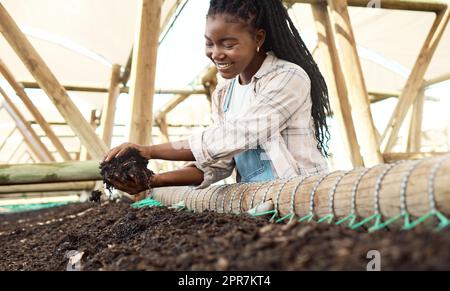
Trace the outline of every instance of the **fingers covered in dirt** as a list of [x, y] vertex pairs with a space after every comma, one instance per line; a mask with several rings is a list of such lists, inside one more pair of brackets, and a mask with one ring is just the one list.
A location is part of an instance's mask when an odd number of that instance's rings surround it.
[[[110, 160], [106, 160], [100, 164], [101, 173], [104, 182], [108, 190], [117, 189], [132, 194], [137, 194], [150, 188], [152, 179], [154, 174], [151, 170], [147, 169], [148, 160], [140, 154], [140, 152], [137, 148], [124, 146], [121, 150], [126, 149], [123, 153], [114, 155]], [[116, 153], [120, 153], [120, 149], [119, 151]]]
[[140, 155], [148, 160], [149, 158], [150, 160], [149, 152], [148, 148], [145, 146], [133, 143], [127, 142], [111, 149], [104, 158], [102, 162], [108, 162], [112, 160], [113, 158], [117, 158], [124, 155], [125, 153], [131, 149], [134, 149], [138, 151]]

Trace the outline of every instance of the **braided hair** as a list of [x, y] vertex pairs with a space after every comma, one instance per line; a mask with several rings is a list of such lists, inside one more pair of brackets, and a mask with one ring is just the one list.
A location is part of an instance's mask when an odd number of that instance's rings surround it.
[[261, 49], [266, 52], [271, 51], [278, 57], [287, 61], [297, 64], [305, 70], [311, 81], [311, 91], [312, 105], [311, 114], [314, 122], [315, 132], [315, 136], [318, 142], [317, 147], [325, 157], [329, 157], [328, 150], [328, 143], [330, 136], [326, 119], [331, 113], [327, 87], [326, 83], [316, 63], [299, 34], [281, 1], [282, 0], [211, 0], [209, 10], [207, 16], [212, 16], [220, 14], [225, 14], [234, 17], [247, 23], [256, 29], [262, 29], [266, 31], [266, 39]]

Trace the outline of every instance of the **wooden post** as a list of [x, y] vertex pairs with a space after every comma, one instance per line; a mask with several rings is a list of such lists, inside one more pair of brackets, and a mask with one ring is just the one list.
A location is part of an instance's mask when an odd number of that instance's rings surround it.
[[421, 148], [421, 137], [422, 131], [423, 113], [425, 97], [425, 89], [423, 86], [420, 91], [418, 96], [416, 97], [413, 105], [411, 114], [411, 118], [408, 131], [407, 152], [420, 152]]
[[334, 115], [337, 119], [345, 149], [353, 167], [365, 166], [361, 155], [359, 146], [351, 113], [351, 107], [348, 98], [348, 94], [343, 74], [340, 65], [339, 58], [329, 15], [326, 4], [313, 4], [311, 5], [318, 35], [318, 49], [320, 53], [319, 61], [323, 66], [323, 70], [328, 81], [327, 83], [330, 94], [330, 101]]
[[132, 62], [133, 54], [133, 49], [132, 49], [127, 60], [127, 62], [124, 68], [124, 70], [122, 74], [121, 75], [121, 80], [123, 87], [126, 87], [130, 77], [131, 71]]
[[2, 4], [0, 4], [0, 30], [5, 38], [25, 65], [41, 87], [47, 94], [53, 102], [63, 117], [68, 123], [72, 129], [79, 137], [81, 141], [88, 149], [92, 156], [99, 159], [104, 157], [108, 149], [101, 139], [94, 132], [88, 122], [84, 119], [82, 115], [48, 67], [8, 13]]
[[[159, 40], [161, 15], [162, 0], [139, 0], [140, 9], [138, 16], [138, 22], [133, 49], [133, 56], [131, 70], [130, 95], [132, 100], [130, 125], [129, 130], [129, 141], [140, 144], [146, 145], [151, 144], [153, 116], [153, 103], [155, 78], [157, 57], [157, 52]], [[145, 191], [134, 196], [135, 201], [142, 200], [145, 196]]]
[[383, 156], [387, 164], [388, 163], [392, 163], [397, 161], [408, 160], [414, 160], [432, 157], [437, 157], [446, 155], [450, 154], [450, 152], [408, 152], [404, 153], [383, 153]]
[[[161, 11], [160, 24], [161, 28], [159, 33], [162, 33], [166, 28], [170, 20], [180, 4], [183, 0], [165, 0], [162, 5]], [[131, 51], [127, 60], [127, 62], [124, 68], [124, 70], [121, 76], [121, 81], [124, 87], [125, 86], [126, 86], [128, 82], [130, 77], [131, 69], [133, 58], [133, 49], [131, 49]]]
[[167, 118], [166, 114], [160, 114], [156, 120], [155, 120], [159, 127], [161, 134], [161, 142], [164, 143], [170, 142], [169, 134], [168, 131]]
[[383, 162], [379, 147], [378, 136], [374, 124], [370, 108], [370, 104], [362, 70], [350, 21], [346, 0], [329, 0], [328, 2], [331, 14], [331, 18], [334, 25], [334, 31], [339, 49], [338, 51], [342, 71], [345, 72], [344, 79], [351, 105], [353, 119], [359, 143], [361, 147], [361, 152], [365, 166], [372, 166]]
[[428, 87], [434, 85], [438, 83], [444, 82], [450, 80], [450, 72], [447, 73], [432, 79], [426, 81], [425, 83], [425, 87]]
[[186, 100], [190, 95], [191, 94], [179, 94], [177, 95], [176, 95], [165, 104], [163, 106], [156, 115], [158, 116], [158, 114], [167, 114], [180, 104], [182, 102]]
[[40, 126], [43, 130], [58, 152], [64, 160], [72, 160], [69, 154], [66, 150], [61, 142], [45, 119], [40, 112], [32, 102], [21, 85], [17, 82], [13, 75], [6, 66], [4, 62], [0, 58], [0, 72], [15, 91], [30, 112], [33, 116], [36, 121]]
[[182, 102], [187, 99], [190, 95], [191, 94], [179, 94], [177, 95], [176, 95], [170, 100], [157, 112], [155, 117], [155, 121], [160, 129], [161, 134], [161, 138], [163, 142], [169, 142], [169, 137], [167, 119], [167, 114], [171, 111]]
[[49, 151], [39, 138], [33, 129], [23, 116], [18, 109], [7, 95], [5, 91], [0, 87], [0, 94], [4, 96], [4, 101], [3, 105], [16, 124], [17, 127], [23, 136], [25, 141], [29, 147], [40, 161], [46, 162], [55, 160]]
[[[187, 87], [185, 88], [159, 88], [155, 89], [155, 94], [207, 94], [207, 92], [204, 88], [200, 87], [193, 88]], [[82, 85], [65, 84], [63, 86], [66, 91], [90, 92], [95, 93], [108, 93], [110, 88], [96, 86]], [[19, 83], [26, 89], [40, 89], [39, 85], [35, 82], [21, 81]], [[129, 93], [131, 90], [127, 87], [120, 87], [120, 93]]]
[[113, 65], [111, 77], [110, 86], [108, 94], [108, 98], [104, 104], [101, 120], [101, 135], [103, 140], [108, 147], [111, 147], [111, 144], [114, 126], [115, 115], [117, 100], [119, 96], [120, 92], [120, 72], [121, 66], [117, 64]]
[[140, 11], [138, 15], [139, 23], [134, 43], [131, 76], [131, 82], [130, 95], [132, 99], [132, 106], [129, 137], [129, 141], [140, 144], [150, 144], [153, 118], [152, 117], [154, 88], [157, 52], [160, 23], [162, 0], [140, 0]]
[[[404, 10], [419, 11], [438, 12], [444, 9], [448, 6], [448, 0], [385, 0], [380, 0], [381, 8], [389, 9]], [[363, 7], [367, 7], [370, 2], [369, 0], [347, 0], [348, 6]], [[316, 3], [324, 3], [328, 0], [285, 0], [284, 2], [291, 4], [292, 3], [309, 3], [307, 4]]]
[[218, 82], [217, 77], [217, 68], [214, 66], [210, 66], [207, 70], [205, 74], [202, 78], [202, 84], [206, 91], [207, 99], [211, 104], [211, 100], [213, 92], [214, 92]]
[[92, 190], [95, 186], [95, 182], [64, 182], [60, 183], [50, 183], [34, 184], [14, 185], [4, 186], [0, 186], [0, 194], [24, 193], [24, 192], [28, 193], [41, 192], [52, 192], [69, 191]]
[[418, 95], [423, 83], [424, 76], [448, 23], [450, 15], [450, 9], [448, 8], [438, 13], [436, 18], [414, 66], [399, 100], [386, 129], [382, 137], [382, 147], [383, 152], [389, 152], [395, 144], [397, 137], [407, 113], [413, 103], [416, 96]]
[[[90, 124], [93, 130], [95, 131], [97, 127], [97, 122], [96, 111], [97, 110], [93, 109], [90, 114]], [[80, 154], [80, 160], [86, 161], [84, 160], [89, 160], [92, 158], [88, 151], [87, 151], [86, 147], [82, 146], [81, 145]]]
[[21, 164], [19, 165], [0, 165], [0, 185], [36, 184], [41, 183], [67, 182], [90, 181], [102, 180], [99, 167], [99, 162], [95, 160], [81, 162], [75, 161], [56, 163]]

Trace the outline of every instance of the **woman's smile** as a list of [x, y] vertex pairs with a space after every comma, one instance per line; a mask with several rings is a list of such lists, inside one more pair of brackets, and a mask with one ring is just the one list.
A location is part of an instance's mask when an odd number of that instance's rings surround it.
[[215, 62], [216, 66], [219, 71], [226, 71], [230, 69], [232, 67], [233, 63], [229, 62], [228, 63], [222, 62]]

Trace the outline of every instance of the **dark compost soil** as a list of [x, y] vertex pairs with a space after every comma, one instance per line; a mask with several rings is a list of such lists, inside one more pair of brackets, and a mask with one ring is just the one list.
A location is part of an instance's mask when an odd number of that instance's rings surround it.
[[108, 190], [112, 190], [114, 187], [112, 181], [116, 180], [124, 182], [133, 181], [139, 188], [146, 189], [150, 186], [151, 178], [154, 174], [151, 170], [147, 169], [148, 161], [147, 159], [143, 158], [138, 150], [134, 148], [130, 148], [122, 155], [107, 162], [103, 162], [100, 164], [100, 168], [103, 181]]
[[68, 260], [65, 254], [73, 250], [84, 252], [81, 262], [81, 270], [365, 270], [369, 260], [366, 256], [369, 250], [378, 250], [381, 254], [381, 270], [450, 270], [450, 229], [438, 232], [418, 228], [411, 231], [380, 231], [373, 233], [359, 233], [350, 229], [333, 225], [296, 223], [289, 225], [268, 223], [266, 219], [213, 213], [192, 213], [159, 207], [135, 209], [124, 203], [107, 202], [100, 205], [96, 203], [76, 204], [25, 213], [0, 215], [0, 270], [65, 270]]

